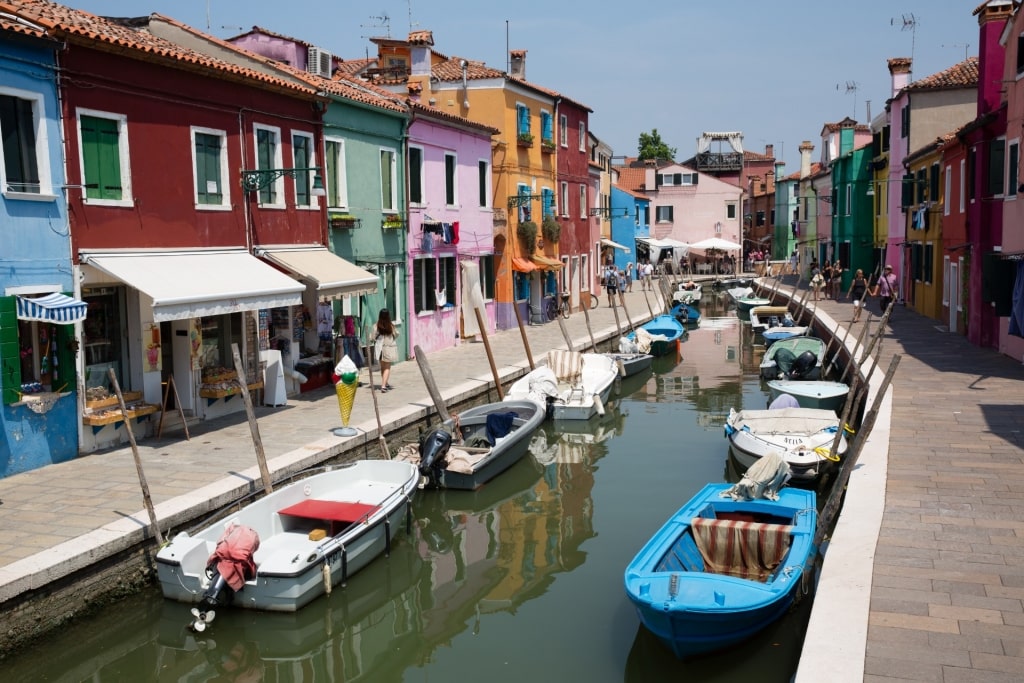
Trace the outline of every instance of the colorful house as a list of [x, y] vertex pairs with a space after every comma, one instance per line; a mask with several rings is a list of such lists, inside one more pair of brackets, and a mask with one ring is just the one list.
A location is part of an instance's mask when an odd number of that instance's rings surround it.
[[563, 95], [555, 93], [556, 138], [551, 145], [542, 135], [541, 148], [542, 153], [554, 154], [556, 159], [557, 205], [557, 222], [560, 226], [558, 247], [563, 266], [559, 274], [559, 291], [568, 293], [571, 309], [576, 310], [582, 305], [589, 305], [591, 262], [594, 256], [592, 246], [598, 235], [598, 225], [590, 209], [592, 205], [589, 168], [590, 152], [589, 118], [590, 108]]
[[78, 299], [77, 284], [72, 265], [64, 177], [55, 55], [63, 45], [40, 24], [0, 16], [0, 126], [5, 138], [0, 154], [0, 212], [4, 228], [0, 233], [0, 370], [0, 478], [74, 458], [78, 452], [79, 418], [76, 355], [83, 351], [75, 327], [86, 315], [86, 305]]
[[1002, 229], [1001, 243], [1003, 260], [1007, 262], [1013, 282], [1010, 311], [1008, 316], [999, 318], [998, 347], [1001, 352], [1015, 359], [1024, 359], [1024, 202], [1020, 162], [1021, 140], [1019, 131], [1024, 131], [1024, 31], [1024, 15], [1018, 2], [1014, 4], [1011, 17], [1007, 21], [1000, 41], [1005, 45], [1005, 56], [1002, 80], [1004, 84], [1007, 122], [1006, 159], [1006, 195], [1002, 207]]
[[913, 188], [911, 200], [906, 206], [908, 215], [904, 249], [909, 257], [909, 276], [905, 284], [904, 297], [907, 306], [928, 317], [939, 319], [942, 307], [942, 296], [944, 288], [942, 262], [946, 245], [951, 246], [945, 238], [943, 221], [948, 199], [943, 192], [942, 162], [942, 149], [953, 136], [944, 136], [905, 157], [904, 164], [908, 175], [913, 177], [915, 182], [904, 185]]
[[[881, 266], [873, 262], [873, 230], [870, 167], [871, 141], [862, 125], [859, 136], [855, 136], [858, 127], [855, 121], [848, 119], [839, 125], [839, 155], [832, 161], [833, 191], [831, 204], [833, 209], [831, 238], [836, 260], [840, 261], [843, 270], [840, 288], [844, 292], [849, 285], [856, 269], [860, 268], [867, 274], [881, 271]], [[859, 147], [854, 138], [859, 137]]]

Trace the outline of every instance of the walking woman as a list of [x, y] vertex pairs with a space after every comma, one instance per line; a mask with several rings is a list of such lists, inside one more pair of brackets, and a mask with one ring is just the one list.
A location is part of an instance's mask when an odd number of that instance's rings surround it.
[[392, 364], [397, 360], [397, 344], [398, 332], [391, 320], [388, 309], [380, 309], [378, 320], [374, 328], [373, 339], [381, 371], [381, 392], [389, 392], [393, 387], [388, 383]]
[[832, 274], [830, 282], [831, 286], [831, 297], [833, 300], [838, 301], [841, 293], [841, 281], [844, 270], [841, 264], [841, 261], [837, 259], [834, 263], [832, 269]]
[[825, 299], [828, 299], [831, 292], [832, 268], [831, 260], [826, 260], [822, 268], [823, 286]]
[[633, 272], [634, 266], [633, 262], [628, 262], [626, 268], [625, 273], [626, 291], [632, 292], [633, 276]]
[[859, 322], [861, 311], [865, 302], [866, 296], [868, 289], [868, 282], [864, 277], [862, 269], [857, 269], [847, 294], [848, 299], [852, 298], [854, 307], [854, 311], [852, 319], [853, 323]]

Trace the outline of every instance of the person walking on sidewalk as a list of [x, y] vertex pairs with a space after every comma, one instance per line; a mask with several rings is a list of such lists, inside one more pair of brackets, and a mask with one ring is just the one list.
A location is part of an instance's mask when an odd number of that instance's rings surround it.
[[380, 365], [381, 375], [381, 392], [387, 392], [394, 388], [389, 383], [390, 374], [392, 365], [397, 359], [397, 343], [398, 333], [390, 317], [389, 311], [385, 308], [380, 310], [377, 323], [374, 327], [373, 338], [376, 354]]
[[894, 274], [892, 265], [886, 264], [882, 275], [875, 287], [872, 294], [880, 297], [881, 309], [882, 315], [886, 312], [896, 296], [898, 289], [898, 283], [896, 275]]
[[634, 266], [633, 262], [628, 262], [625, 271], [626, 291], [632, 292], [632, 288], [634, 276]]
[[859, 322], [862, 308], [865, 302], [868, 286], [868, 282], [864, 277], [862, 269], [857, 269], [853, 278], [847, 294], [847, 300], [852, 297], [854, 308], [852, 320], [853, 324]]
[[604, 284], [608, 297], [608, 306], [611, 307], [614, 305], [614, 299], [618, 289], [618, 274], [615, 265], [609, 264], [606, 269], [604, 279]]

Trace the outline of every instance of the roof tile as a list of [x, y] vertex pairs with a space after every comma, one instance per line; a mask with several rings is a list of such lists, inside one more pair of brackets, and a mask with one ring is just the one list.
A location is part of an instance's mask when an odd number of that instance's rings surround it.
[[905, 87], [903, 91], [916, 91], [973, 88], [977, 87], [979, 74], [978, 69], [978, 58], [973, 56], [944, 70], [913, 82]]

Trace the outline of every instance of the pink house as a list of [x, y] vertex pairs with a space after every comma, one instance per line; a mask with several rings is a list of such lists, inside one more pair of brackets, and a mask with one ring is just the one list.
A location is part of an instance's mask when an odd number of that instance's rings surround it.
[[[1005, 46], [1005, 59], [1002, 79], [1007, 117], [1005, 146], [1006, 152], [1006, 173], [1005, 196], [1002, 205], [1002, 228], [1001, 243], [1003, 260], [1011, 262], [1013, 269], [1014, 293], [1024, 293], [1024, 243], [1024, 203], [1021, 196], [1020, 145], [1021, 132], [1024, 128], [1024, 16], [1019, 5], [1013, 8], [1012, 14], [1003, 31], [1000, 42]], [[1016, 300], [1011, 302], [1011, 315], [998, 318], [998, 351], [1018, 360], [1024, 356], [1024, 296], [1017, 296]]]
[[463, 337], [477, 333], [476, 314], [471, 308], [463, 308], [463, 288], [474, 271], [478, 276], [486, 308], [485, 324], [488, 332], [495, 329], [494, 293], [495, 277], [492, 207], [491, 136], [499, 131], [492, 127], [453, 115], [419, 101], [417, 84], [410, 84], [410, 103], [413, 114], [407, 148], [409, 197], [409, 236], [406, 259], [410, 276], [406, 284], [409, 307], [407, 326], [409, 349], [419, 347], [426, 352], [454, 346]]

